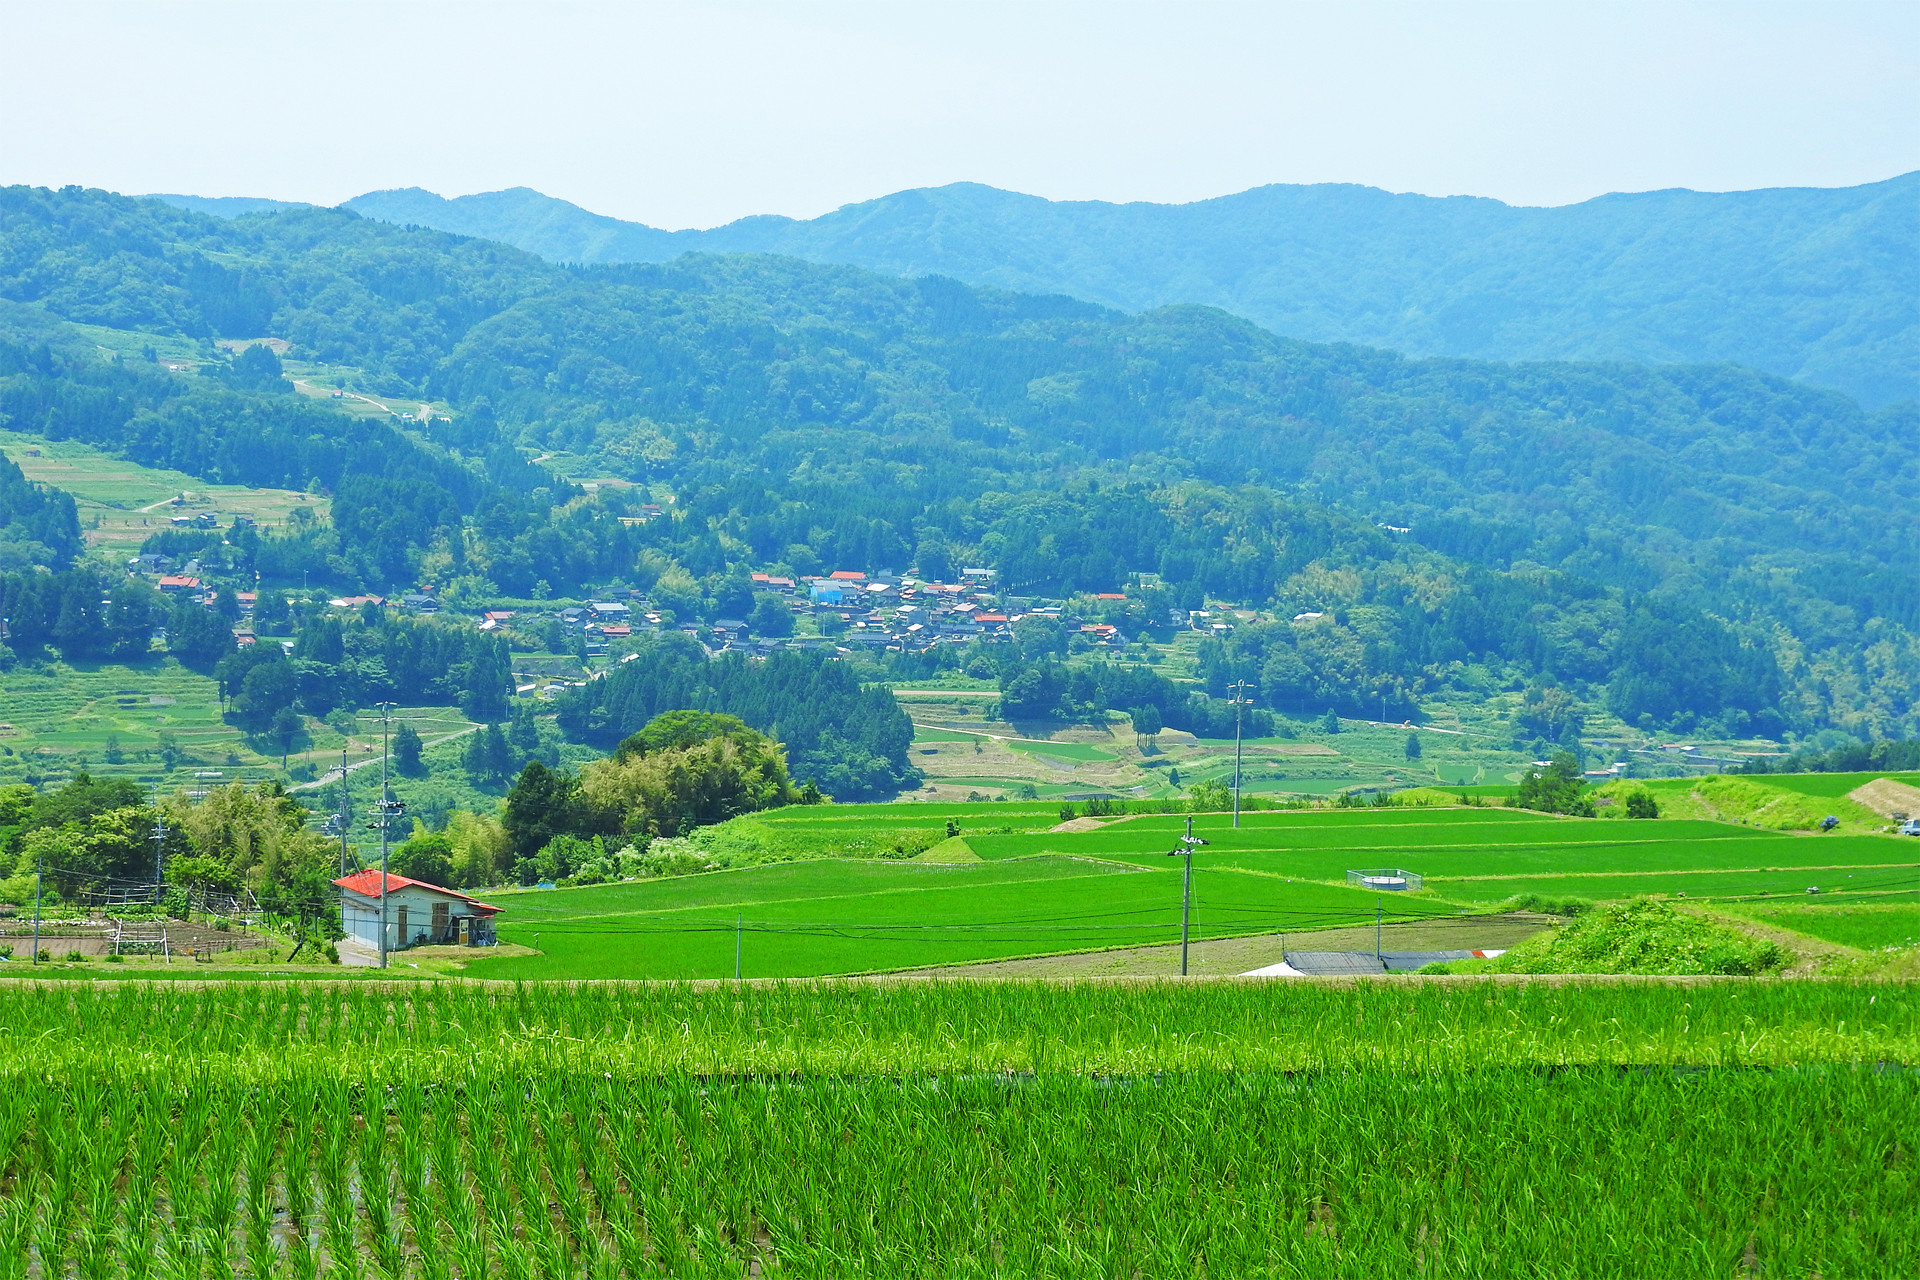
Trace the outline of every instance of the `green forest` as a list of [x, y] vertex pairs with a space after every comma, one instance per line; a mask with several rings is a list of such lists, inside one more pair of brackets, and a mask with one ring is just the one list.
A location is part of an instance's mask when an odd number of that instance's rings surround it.
[[[225, 219], [95, 191], [0, 190], [0, 351], [3, 424], [215, 479], [330, 492], [333, 521], [284, 532], [214, 536], [202, 548], [231, 579], [390, 592], [431, 577], [480, 598], [632, 586], [679, 616], [738, 616], [750, 571], [917, 570], [931, 578], [986, 565], [1014, 598], [1127, 591], [1135, 628], [1217, 601], [1313, 620], [1246, 627], [1205, 651], [1205, 696], [1246, 678], [1265, 707], [1292, 714], [1412, 708], [1435, 691], [1528, 688], [1547, 740], [1560, 740], [1584, 703], [1646, 727], [1770, 733], [1838, 728], [1858, 736], [1912, 736], [1920, 676], [1913, 564], [1920, 490], [1913, 403], [1870, 411], [1844, 396], [1728, 365], [1489, 364], [1289, 341], [1212, 308], [1181, 306], [1130, 316], [1060, 296], [1030, 296], [768, 257], [690, 257], [662, 266], [560, 267], [502, 245], [303, 207]], [[154, 361], [110, 360], [62, 321], [197, 338], [280, 336], [299, 358], [353, 367], [370, 390], [448, 403], [448, 420], [418, 423], [348, 417], [285, 388], [270, 354], [174, 372]], [[57, 589], [79, 546], [68, 508], [0, 475], [0, 553], [16, 561], [0, 587], [20, 608], [13, 646], [112, 644], [113, 628], [61, 622], [93, 589]], [[1045, 650], [1025, 643], [987, 668], [1026, 705], [1212, 714], [1162, 690], [1069, 688]], [[660, 707], [637, 673], [567, 710], [575, 732], [617, 738]], [[559, 453], [574, 474], [634, 480], [676, 495], [668, 518], [632, 520], [649, 489], [582, 488], [530, 459]], [[712, 705], [771, 731], [775, 718], [715, 668]], [[781, 738], [799, 748], [799, 720], [781, 712]]]

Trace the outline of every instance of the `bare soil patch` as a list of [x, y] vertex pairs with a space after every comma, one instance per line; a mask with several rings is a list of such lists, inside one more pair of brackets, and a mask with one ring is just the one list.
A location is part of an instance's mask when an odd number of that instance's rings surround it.
[[1902, 819], [1920, 817], [1920, 788], [1883, 778], [1866, 783], [1849, 793], [1847, 798], [1885, 817]]

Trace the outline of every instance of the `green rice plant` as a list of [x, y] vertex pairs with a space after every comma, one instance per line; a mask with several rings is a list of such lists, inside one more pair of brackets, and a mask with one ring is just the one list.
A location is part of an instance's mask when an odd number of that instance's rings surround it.
[[129, 1276], [142, 1280], [152, 1273], [153, 1248], [160, 1225], [156, 1203], [162, 1169], [174, 1141], [172, 1101], [160, 1080], [148, 1078], [123, 1091], [128, 1098], [138, 1097], [132, 1152], [122, 1195], [121, 1236], [120, 1252]]
[[43, 1269], [62, 1270], [71, 1251], [71, 1238], [77, 1215], [76, 1195], [80, 1167], [81, 1143], [75, 1116], [69, 1108], [67, 1090], [49, 1089], [41, 1096], [35, 1123], [36, 1161], [47, 1173], [45, 1211], [39, 1215], [37, 1245]]
[[575, 1114], [589, 1117], [590, 1130], [581, 1137], [586, 1176], [593, 1195], [593, 1210], [606, 1227], [613, 1244], [613, 1259], [621, 1274], [632, 1275], [647, 1266], [641, 1225], [632, 1201], [620, 1188], [620, 1168], [613, 1154], [614, 1136], [612, 1126], [620, 1100], [609, 1076], [592, 1083], [592, 1095], [583, 1108], [579, 1099], [574, 1100]]
[[244, 1130], [242, 1118], [224, 1113], [234, 1099], [232, 1089], [211, 1088], [215, 1109], [210, 1112], [201, 1178], [204, 1184], [194, 1228], [195, 1250], [202, 1270], [231, 1275], [235, 1220], [238, 1207], [237, 1187]]
[[34, 1094], [22, 1088], [0, 1088], [0, 1280], [24, 1277], [28, 1264], [36, 1199], [33, 1193], [33, 1170], [25, 1158], [25, 1142], [31, 1128]]
[[570, 1274], [564, 1244], [547, 1208], [548, 1201], [527, 1093], [523, 1088], [508, 1088], [503, 1096], [501, 1134], [505, 1151], [507, 1173], [518, 1205], [518, 1220], [526, 1264], [540, 1277]]
[[167, 1211], [162, 1228], [158, 1261], [166, 1280], [194, 1280], [202, 1273], [200, 1242], [195, 1237], [195, 1226], [202, 1218], [201, 1204], [208, 1194], [202, 1175], [202, 1150], [210, 1126], [214, 1123], [213, 1100], [207, 1078], [203, 1073], [185, 1083], [175, 1114], [175, 1127], [168, 1149], [163, 1178]]
[[327, 1273], [355, 1280], [359, 1276], [361, 1255], [355, 1229], [357, 1204], [352, 1185], [354, 1142], [356, 1118], [348, 1084], [335, 1080], [322, 1086], [319, 1122], [319, 1171], [323, 1197], [323, 1238], [328, 1264]]
[[479, 1198], [482, 1216], [476, 1238], [491, 1239], [500, 1273], [510, 1280], [520, 1280], [533, 1274], [532, 1260], [517, 1238], [513, 1209], [507, 1189], [503, 1152], [500, 1145], [502, 1100], [496, 1092], [496, 1083], [488, 1076], [476, 1075], [469, 1083], [466, 1096], [468, 1108], [467, 1145], [474, 1188]]
[[287, 1255], [289, 1270], [296, 1280], [316, 1280], [319, 1268], [314, 1212], [312, 1155], [316, 1120], [317, 1089], [297, 1088], [290, 1085], [288, 1090], [291, 1100], [286, 1131], [281, 1150], [281, 1179], [287, 1207]]
[[136, 1100], [128, 1090], [113, 1090], [80, 1095], [76, 1098], [81, 1140], [87, 1142], [85, 1208], [79, 1247], [78, 1273], [86, 1280], [103, 1280], [126, 1272], [116, 1246], [120, 1236], [118, 1222], [121, 1212], [120, 1180], [136, 1123]]
[[281, 1131], [285, 1122], [286, 1100], [283, 1090], [275, 1089], [262, 1096], [249, 1114], [245, 1149], [244, 1254], [249, 1269], [255, 1276], [270, 1276], [276, 1268], [277, 1254], [271, 1239], [276, 1199], [274, 1177]]
[[[1920, 999], [1891, 982], [1514, 985], [1447, 979], [1419, 984], [775, 984], [734, 987], [300, 988], [296, 1011], [272, 989], [0, 990], [0, 1013], [22, 1046], [0, 1066], [0, 1275], [107, 1274], [88, 1234], [103, 1220], [128, 1272], [146, 1249], [172, 1275], [233, 1271], [232, 1239], [249, 1270], [318, 1276], [317, 1225], [332, 1275], [566, 1276], [615, 1274], [1082, 1275], [1905, 1274], [1920, 1270], [1920, 1166], [1910, 1135], [1920, 1129]], [[258, 1230], [278, 1169], [289, 1216], [283, 1261]], [[402, 1030], [378, 1050], [356, 1049], [382, 1024]], [[134, 1057], [115, 1038], [131, 1019], [145, 1047]]]
[[51, 1189], [46, 1171], [30, 1165], [16, 1174], [4, 1200], [0, 1200], [0, 1259], [0, 1278], [7, 1280], [25, 1280], [33, 1264], [36, 1243], [40, 1237], [41, 1210], [48, 1205]]
[[592, 1114], [583, 1108], [589, 1096], [576, 1081], [568, 1091], [544, 1081], [535, 1098], [538, 1130], [545, 1149], [548, 1180], [567, 1231], [566, 1245], [570, 1267], [593, 1275], [604, 1265], [604, 1250], [582, 1181], [582, 1157], [569, 1116]]
[[[440, 1218], [445, 1224], [452, 1262], [464, 1280], [483, 1279], [488, 1273], [487, 1259], [489, 1251], [484, 1226], [478, 1215], [462, 1149], [460, 1113], [450, 1088], [444, 1088], [431, 1112], [430, 1174]], [[420, 1213], [428, 1212], [425, 1198], [418, 1203]]]
[[359, 1195], [368, 1247], [382, 1273], [390, 1280], [401, 1280], [404, 1270], [404, 1255], [399, 1229], [392, 1212], [392, 1180], [389, 1165], [389, 1120], [384, 1091], [370, 1086], [364, 1090], [356, 1162]]
[[411, 1239], [416, 1271], [424, 1280], [446, 1280], [450, 1275], [446, 1251], [442, 1248], [428, 1190], [430, 1138], [425, 1106], [425, 1091], [419, 1079], [403, 1080], [394, 1090], [395, 1142], [405, 1235]]

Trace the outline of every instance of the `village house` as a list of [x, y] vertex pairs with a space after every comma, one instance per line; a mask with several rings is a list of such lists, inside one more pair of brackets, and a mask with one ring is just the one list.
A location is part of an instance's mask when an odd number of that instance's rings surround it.
[[[386, 946], [389, 951], [427, 944], [494, 945], [494, 917], [500, 909], [459, 892], [389, 872], [385, 876], [385, 910]], [[342, 926], [347, 934], [377, 949], [381, 945], [382, 903], [382, 871], [371, 867], [332, 881], [340, 890]]]

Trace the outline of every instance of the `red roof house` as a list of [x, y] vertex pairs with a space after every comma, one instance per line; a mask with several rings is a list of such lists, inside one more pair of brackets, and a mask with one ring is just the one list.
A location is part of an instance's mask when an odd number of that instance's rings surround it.
[[349, 935], [378, 948], [384, 923], [388, 951], [422, 944], [464, 942], [470, 945], [491, 945], [494, 940], [493, 918], [501, 909], [460, 892], [389, 872], [385, 876], [384, 904], [381, 870], [370, 867], [332, 881], [341, 891], [342, 926]]

